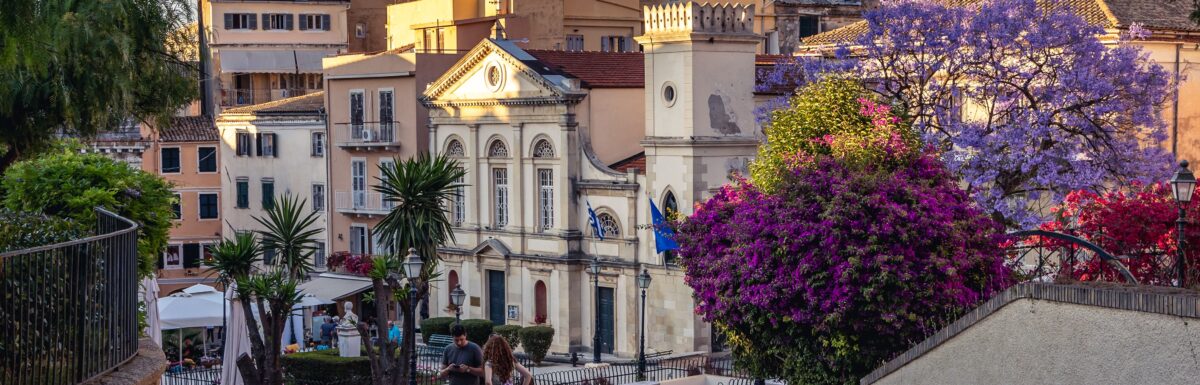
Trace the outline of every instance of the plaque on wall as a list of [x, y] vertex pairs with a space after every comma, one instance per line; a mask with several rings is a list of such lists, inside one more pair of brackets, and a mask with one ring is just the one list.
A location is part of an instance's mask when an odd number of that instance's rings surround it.
[[476, 296], [471, 296], [470, 299], [470, 306], [477, 307], [481, 306], [480, 305], [480, 297]]
[[508, 305], [507, 308], [507, 318], [510, 320], [515, 320], [519, 318], [519, 309], [518, 305]]

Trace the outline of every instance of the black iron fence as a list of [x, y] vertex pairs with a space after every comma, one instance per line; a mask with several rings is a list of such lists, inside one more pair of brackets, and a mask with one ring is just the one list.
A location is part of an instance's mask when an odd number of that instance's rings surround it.
[[137, 271], [138, 258], [136, 224], [105, 210], [97, 209], [97, 235], [73, 241], [0, 254], [0, 363], [0, 384], [50, 385], [79, 383], [103, 374], [132, 358], [138, 351], [137, 308], [138, 304]]
[[[751, 385], [754, 381], [741, 370], [736, 369], [731, 358], [727, 356], [696, 355], [692, 356], [648, 360], [645, 381], [661, 381], [703, 374], [731, 377], [727, 385]], [[637, 361], [631, 362], [617, 363], [602, 367], [543, 373], [534, 375], [536, 385], [619, 385], [639, 382]]]
[[163, 385], [215, 385], [220, 384], [221, 373], [222, 369], [218, 367], [216, 368], [201, 368], [188, 370], [172, 371], [163, 374], [160, 384]]

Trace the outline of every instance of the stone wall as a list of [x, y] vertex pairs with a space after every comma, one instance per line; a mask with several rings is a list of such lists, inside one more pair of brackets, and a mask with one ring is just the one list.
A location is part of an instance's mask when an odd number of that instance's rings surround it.
[[1200, 356], [1196, 353], [1200, 343], [1200, 293], [1162, 288], [1134, 288], [1028, 284], [1011, 288], [863, 379], [862, 384], [1104, 384], [1193, 384], [1200, 375]]
[[161, 348], [148, 338], [144, 338], [139, 341], [139, 351], [133, 359], [115, 368], [110, 372], [80, 385], [146, 385], [159, 384], [168, 363]]

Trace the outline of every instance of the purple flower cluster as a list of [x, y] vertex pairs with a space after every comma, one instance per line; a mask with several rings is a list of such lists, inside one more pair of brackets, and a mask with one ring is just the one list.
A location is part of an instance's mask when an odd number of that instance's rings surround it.
[[[680, 259], [699, 304], [696, 312], [723, 325], [737, 344], [768, 350], [802, 351], [811, 356], [815, 370], [826, 375], [838, 373], [855, 379], [1011, 283], [999, 245], [1003, 240], [1003, 227], [977, 209], [934, 153], [925, 153], [899, 166], [851, 167], [833, 157], [820, 156], [807, 166], [794, 168], [773, 194], [764, 193], [748, 182], [725, 187], [679, 226]], [[819, 377], [801, 377], [791, 379], [810, 382]]]

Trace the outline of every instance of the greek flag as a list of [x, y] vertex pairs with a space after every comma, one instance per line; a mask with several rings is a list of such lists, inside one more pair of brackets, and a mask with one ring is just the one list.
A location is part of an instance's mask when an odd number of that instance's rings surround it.
[[591, 206], [589, 200], [587, 203], [590, 224], [593, 229], [594, 233], [599, 240], [604, 240], [605, 234], [603, 229], [601, 225], [598, 220], [596, 213]]

